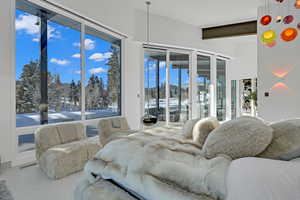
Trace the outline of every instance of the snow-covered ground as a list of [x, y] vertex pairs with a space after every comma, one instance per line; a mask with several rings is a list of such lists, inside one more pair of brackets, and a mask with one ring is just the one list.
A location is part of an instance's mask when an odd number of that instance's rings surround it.
[[[80, 111], [77, 111], [73, 112], [62, 112], [58, 113], [54, 112], [49, 112], [48, 116], [49, 124], [52, 123], [64, 122], [71, 121], [77, 121], [81, 119], [81, 113]], [[17, 114], [16, 117], [16, 123], [17, 127], [21, 127], [34, 126], [40, 125], [40, 118], [39, 113], [30, 113], [26, 114]], [[27, 134], [18, 136], [19, 152], [22, 152], [31, 150], [35, 149], [34, 138], [34, 133], [29, 133]], [[101, 118], [111, 116], [118, 115], [118, 113], [111, 109], [110, 109], [105, 110], [89, 111], [84, 112], [86, 113], [86, 118], [89, 119]], [[87, 136], [90, 137], [95, 136], [99, 133], [98, 132], [97, 128], [92, 126], [87, 126]]]
[[[49, 123], [54, 123], [72, 121], [80, 120], [81, 118], [81, 112], [79, 111], [67, 112], [68, 111], [57, 112], [49, 111], [48, 118]], [[20, 127], [35, 126], [40, 125], [40, 117], [39, 113], [27, 113], [25, 114], [17, 114], [16, 117], [16, 128]], [[85, 112], [87, 120], [88, 119], [92, 119], [106, 117], [110, 116], [114, 116], [118, 114], [115, 110], [111, 109], [105, 109], [107, 110], [103, 110], [87, 111]]]

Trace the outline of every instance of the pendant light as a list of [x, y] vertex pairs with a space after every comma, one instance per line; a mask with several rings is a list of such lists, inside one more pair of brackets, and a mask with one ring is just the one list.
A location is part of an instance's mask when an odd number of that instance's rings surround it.
[[[144, 126], [151, 126], [155, 125], [158, 121], [158, 120], [157, 116], [154, 116], [150, 114], [150, 100], [149, 96], [150, 92], [150, 65], [148, 60], [147, 65], [147, 92], [146, 96], [147, 106], [146, 114], [143, 116], [142, 121]], [[150, 1], [146, 1], [147, 11], [147, 45], [151, 44], [150, 43], [150, 7], [151, 3]]]

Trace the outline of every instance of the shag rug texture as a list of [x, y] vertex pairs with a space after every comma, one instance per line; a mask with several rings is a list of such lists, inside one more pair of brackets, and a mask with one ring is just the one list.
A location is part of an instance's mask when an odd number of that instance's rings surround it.
[[0, 181], [0, 200], [14, 200], [11, 194], [6, 185], [6, 182], [4, 181]]
[[226, 194], [225, 177], [231, 161], [229, 157], [220, 155], [212, 159], [206, 159], [204, 155], [197, 144], [190, 142], [162, 136], [162, 137], [148, 133], [137, 133], [112, 141], [96, 154], [94, 160], [88, 162], [85, 168], [85, 172], [88, 177], [90, 183], [98, 181], [91, 173], [97, 174], [100, 178], [113, 180], [129, 190], [135, 191], [139, 195], [148, 200], [158, 199], [169, 200], [205, 200], [224, 199]]

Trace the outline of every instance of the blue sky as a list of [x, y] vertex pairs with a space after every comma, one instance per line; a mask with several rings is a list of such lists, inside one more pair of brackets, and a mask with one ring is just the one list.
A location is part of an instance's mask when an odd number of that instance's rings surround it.
[[[156, 75], [157, 63], [154, 61], [147, 61], [148, 57], [146, 55], [144, 64], [145, 66], [145, 84], [144, 82], [145, 87], [148, 87], [148, 83], [147, 79], [148, 75], [147, 70], [148, 70], [148, 66], [149, 64], [150, 74], [149, 72], [150, 82], [150, 87], [156, 87]], [[159, 65], [159, 69], [160, 83], [161, 84], [165, 83], [166, 79], [166, 62], [164, 61], [160, 61]], [[178, 85], [178, 69], [173, 69], [171, 63], [170, 74], [170, 83], [173, 85]], [[184, 85], [188, 85], [189, 83], [189, 77], [188, 70], [186, 69], [182, 69], [181, 73], [182, 77], [182, 84]]]
[[[80, 32], [76, 30], [48, 21], [48, 70], [53, 74], [59, 74], [62, 82], [70, 84], [71, 80], [80, 81]], [[39, 26], [35, 24], [38, 20], [37, 17], [16, 9], [16, 78], [19, 79], [23, 66], [32, 60], [34, 61], [39, 59], [40, 50], [39, 43]], [[107, 83], [107, 71], [110, 67], [106, 65], [108, 59], [111, 55], [110, 51], [111, 43], [96, 37], [86, 35], [85, 41], [86, 67], [86, 79], [88, 80], [91, 75], [94, 74], [103, 78], [104, 82]]]
[[[59, 74], [62, 82], [65, 83], [69, 83], [73, 80], [76, 82], [80, 80], [80, 32], [65, 26], [60, 25], [50, 21], [48, 21], [48, 70], [53, 74]], [[37, 17], [16, 9], [16, 79], [19, 79], [23, 66], [32, 60], [34, 61], [39, 59], [40, 52], [39, 41], [39, 26], [35, 24], [38, 20]], [[86, 67], [86, 84], [91, 75], [94, 74], [101, 77], [107, 85], [107, 70], [110, 68], [106, 64], [111, 54], [109, 50], [112, 44], [95, 36], [86, 35], [85, 41]], [[150, 87], [155, 86], [155, 79], [156, 75], [155, 70], [155, 63], [150, 61]], [[171, 85], [178, 85], [178, 70], [171, 67], [170, 75]], [[166, 75], [165, 71], [166, 63], [161, 61], [160, 66], [160, 84], [164, 83]], [[182, 70], [182, 83], [187, 86], [189, 78], [187, 70]], [[203, 82], [203, 79], [199, 81]]]

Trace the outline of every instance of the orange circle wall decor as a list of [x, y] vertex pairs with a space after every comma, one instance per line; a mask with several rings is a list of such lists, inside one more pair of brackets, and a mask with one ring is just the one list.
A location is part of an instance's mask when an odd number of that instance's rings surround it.
[[295, 4], [295, 8], [300, 9], [300, 0], [296, 0]]
[[281, 34], [282, 41], [283, 40], [287, 42], [294, 40], [297, 36], [298, 35], [298, 31], [294, 28], [288, 28], [284, 30]]

